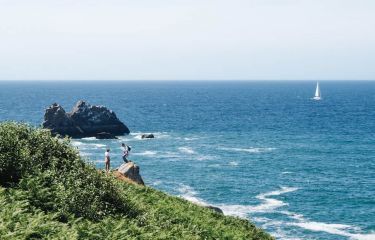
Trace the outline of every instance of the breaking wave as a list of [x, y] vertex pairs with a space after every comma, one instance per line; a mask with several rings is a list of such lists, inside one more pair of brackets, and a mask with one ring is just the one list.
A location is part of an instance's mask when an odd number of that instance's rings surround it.
[[208, 203], [201, 199], [202, 198], [197, 197], [197, 192], [190, 186], [184, 184], [180, 184], [180, 186], [177, 190], [181, 193], [180, 194], [179, 196], [191, 202], [202, 205], [208, 205]]
[[269, 152], [274, 150], [277, 148], [252, 148], [254, 147], [246, 148], [234, 148], [224, 147], [220, 147], [219, 150], [232, 151], [239, 152], [256, 153], [260, 153]]
[[255, 212], [270, 212], [280, 207], [287, 205], [288, 204], [283, 202], [283, 201], [272, 198], [268, 198], [272, 196], [277, 196], [283, 194], [291, 192], [298, 190], [298, 188], [288, 187], [281, 187], [281, 189], [261, 194], [257, 195], [256, 198], [262, 201], [259, 205], [251, 206], [253, 205], [219, 205], [219, 206], [223, 211], [226, 215], [236, 216], [238, 217], [247, 218], [248, 214]]
[[86, 138], [82, 138], [82, 140], [91, 141], [96, 141], [100, 140], [95, 137], [84, 137]]
[[71, 142], [72, 146], [77, 147], [80, 149], [93, 149], [100, 148], [104, 148], [108, 145], [103, 144], [93, 143], [88, 143], [80, 141], [73, 141]]
[[132, 154], [132, 155], [139, 156], [153, 156], [157, 154], [159, 152], [153, 151], [143, 151], [145, 152], [133, 153]]
[[196, 152], [190, 147], [179, 147], [178, 149], [181, 153], [192, 154], [196, 154]]
[[375, 239], [375, 232], [369, 233], [358, 233], [362, 230], [358, 227], [345, 224], [329, 223], [320, 222], [314, 221], [310, 221], [307, 219], [305, 219], [303, 215], [290, 212], [286, 211], [279, 212], [287, 215], [292, 219], [297, 221], [284, 223], [286, 224], [284, 225], [295, 226], [308, 230], [312, 231], [323, 232], [335, 235], [343, 236], [358, 240], [370, 240]]

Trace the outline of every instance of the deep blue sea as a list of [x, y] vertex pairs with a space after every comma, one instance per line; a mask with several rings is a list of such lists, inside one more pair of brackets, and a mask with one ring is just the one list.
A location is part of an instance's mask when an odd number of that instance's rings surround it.
[[[38, 125], [42, 122], [45, 108], [57, 101], [69, 112], [77, 100], [83, 99], [94, 105], [104, 105], [115, 111], [117, 115], [131, 129], [131, 134], [118, 140], [97, 140], [90, 138], [74, 140], [73, 145], [79, 148], [81, 154], [99, 168], [104, 168], [104, 152], [107, 147], [111, 148], [114, 167], [121, 165], [120, 143], [125, 142], [132, 146], [131, 159], [140, 166], [142, 175], [147, 185], [192, 201], [210, 204], [221, 208], [225, 214], [249, 219], [279, 239], [375, 239], [375, 82], [347, 81], [320, 81], [323, 100], [319, 101], [310, 100], [315, 91], [316, 82], [303, 81], [223, 82], [131, 82], [26, 82], [0, 82], [0, 120], [16, 120]], [[157, 138], [148, 140], [140, 139], [140, 133], [154, 133]]]

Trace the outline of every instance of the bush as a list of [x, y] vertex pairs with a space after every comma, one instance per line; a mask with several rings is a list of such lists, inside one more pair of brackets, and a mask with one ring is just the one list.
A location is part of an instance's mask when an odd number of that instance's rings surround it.
[[127, 215], [135, 215], [136, 211], [124, 201], [118, 191], [111, 182], [110, 179], [103, 174], [98, 174], [94, 167], [84, 163], [75, 149], [71, 147], [69, 139], [60, 139], [53, 137], [49, 131], [32, 128], [24, 124], [8, 123], [4, 123], [0, 125], [0, 184], [3, 186], [11, 186], [16, 185], [24, 190], [28, 190], [29, 198], [30, 202], [36, 206], [46, 211], [52, 210], [76, 215], [78, 217], [85, 217], [93, 220], [97, 220], [111, 213], [127, 213]]

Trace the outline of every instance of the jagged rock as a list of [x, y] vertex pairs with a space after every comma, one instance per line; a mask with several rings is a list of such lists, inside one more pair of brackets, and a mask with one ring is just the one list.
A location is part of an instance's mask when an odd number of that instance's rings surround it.
[[130, 133], [129, 129], [119, 120], [114, 112], [103, 106], [93, 106], [83, 101], [79, 101], [73, 108], [72, 112], [68, 113], [59, 105], [55, 103], [48, 108], [46, 110], [44, 117], [43, 127], [51, 130], [53, 134], [67, 135], [73, 137], [92, 137], [104, 132], [113, 135], [121, 135]]
[[64, 135], [76, 136], [77, 135], [83, 134], [83, 132], [80, 128], [75, 125], [71, 118], [70, 118], [62, 107], [56, 103], [55, 103], [50, 106], [50, 107], [46, 109], [44, 117], [43, 127], [46, 128], [50, 129], [52, 133], [56, 134], [58, 133]]
[[142, 134], [141, 137], [143, 139], [147, 138], [146, 139], [154, 138], [155, 137], [154, 134]]
[[95, 136], [97, 140], [98, 139], [118, 139], [116, 136], [110, 133], [104, 132], [100, 132], [102, 133], [99, 133]]
[[139, 184], [144, 185], [143, 179], [142, 178], [139, 172], [139, 166], [138, 166], [132, 162], [127, 162], [129, 163], [125, 163], [120, 166], [117, 171], [134, 182], [138, 183]]

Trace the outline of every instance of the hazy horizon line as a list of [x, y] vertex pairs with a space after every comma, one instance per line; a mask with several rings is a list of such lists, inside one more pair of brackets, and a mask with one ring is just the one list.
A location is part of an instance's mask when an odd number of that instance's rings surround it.
[[263, 80], [265, 79], [260, 80], [252, 79], [172, 79], [131, 79], [0, 79], [0, 82], [86, 82], [90, 81], [97, 82], [102, 82], [106, 81], [111, 82], [279, 82], [283, 81], [294, 82], [309, 82], [313, 81], [317, 82], [324, 81], [322, 82], [333, 81], [352, 81], [350, 82], [357, 81], [375, 81], [375, 79], [271, 79]]

